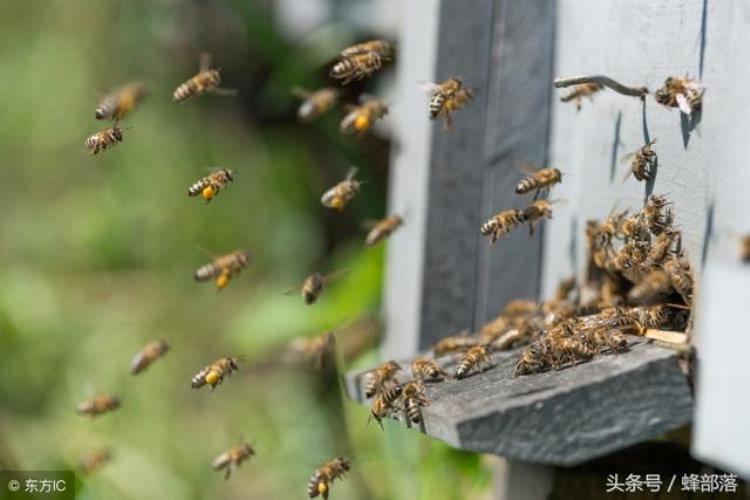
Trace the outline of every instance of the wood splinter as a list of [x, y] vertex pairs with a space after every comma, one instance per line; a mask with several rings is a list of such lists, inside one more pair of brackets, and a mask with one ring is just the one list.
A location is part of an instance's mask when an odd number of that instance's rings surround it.
[[563, 78], [556, 78], [554, 81], [554, 87], [559, 88], [564, 88], [576, 85], [591, 83], [605, 86], [623, 95], [638, 97], [642, 97], [649, 93], [647, 87], [628, 87], [604, 75], [588, 75]]

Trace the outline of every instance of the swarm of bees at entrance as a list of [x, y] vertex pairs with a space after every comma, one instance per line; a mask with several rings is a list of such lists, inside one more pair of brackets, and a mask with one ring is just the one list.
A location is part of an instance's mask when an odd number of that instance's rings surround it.
[[665, 81], [663, 86], [654, 92], [654, 97], [657, 102], [668, 107], [675, 107], [679, 108], [681, 112], [689, 116], [694, 112], [700, 110], [702, 106], [702, 100], [705, 89], [696, 81], [685, 76], [686, 77], [668, 77]]

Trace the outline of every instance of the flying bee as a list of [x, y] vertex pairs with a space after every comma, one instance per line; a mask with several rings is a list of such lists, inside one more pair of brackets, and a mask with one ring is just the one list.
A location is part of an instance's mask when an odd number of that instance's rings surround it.
[[688, 305], [692, 303], [693, 285], [693, 279], [689, 264], [685, 258], [675, 256], [665, 261], [662, 266], [669, 279], [671, 285]]
[[213, 172], [207, 176], [199, 180], [189, 187], [187, 192], [190, 197], [202, 196], [206, 204], [210, 202], [221, 190], [226, 188], [234, 179], [235, 171], [226, 168], [222, 168]]
[[117, 123], [126, 117], [132, 111], [137, 107], [139, 103], [149, 95], [148, 87], [144, 84], [139, 82], [132, 82], [121, 87], [103, 98], [95, 110], [95, 116], [97, 120], [112, 119]]
[[170, 346], [163, 340], [159, 339], [148, 343], [141, 351], [136, 354], [131, 363], [131, 367], [130, 371], [133, 376], [143, 371], [151, 365], [155, 361], [168, 352]]
[[365, 394], [366, 398], [370, 398], [382, 392], [386, 384], [392, 380], [397, 372], [401, 370], [401, 366], [394, 361], [389, 361], [382, 364], [369, 373], [365, 387]]
[[206, 93], [210, 93], [219, 96], [236, 95], [236, 90], [220, 88], [221, 82], [220, 70], [215, 68], [211, 68], [211, 55], [203, 53], [200, 58], [199, 72], [188, 80], [178, 86], [173, 93], [173, 101], [179, 103], [195, 96], [199, 96]]
[[120, 400], [116, 397], [108, 395], [101, 395], [82, 402], [76, 407], [76, 413], [83, 415], [87, 415], [94, 417], [101, 415], [108, 412], [116, 410], [120, 405]]
[[669, 291], [670, 285], [669, 277], [666, 272], [658, 268], [654, 268], [642, 277], [643, 278], [633, 286], [628, 293], [628, 298], [631, 302], [638, 303], [646, 303], [652, 301], [661, 295]]
[[456, 379], [462, 379], [468, 376], [472, 370], [476, 370], [478, 372], [484, 371], [483, 365], [489, 365], [493, 362], [486, 346], [482, 345], [476, 345], [468, 350], [459, 363], [454, 375]]
[[478, 339], [470, 336], [465, 333], [444, 338], [437, 342], [433, 347], [433, 352], [435, 356], [440, 356], [454, 352], [467, 350], [475, 346], [479, 343]]
[[656, 138], [637, 150], [624, 156], [621, 161], [630, 161], [631, 170], [628, 170], [623, 178], [623, 183], [631, 174], [639, 181], [648, 181], [652, 180], [656, 170], [658, 159], [657, 155], [653, 148]]
[[390, 415], [394, 408], [394, 404], [401, 396], [403, 392], [403, 385], [395, 383], [383, 389], [382, 391], [373, 401], [370, 414], [368, 418], [368, 425], [372, 418], [376, 420], [379, 425], [383, 430], [382, 419]]
[[112, 456], [110, 451], [106, 449], [102, 449], [85, 456], [80, 463], [80, 470], [86, 475], [90, 474], [102, 467], [111, 460]]
[[359, 192], [362, 182], [358, 181], [354, 178], [357, 172], [357, 167], [351, 167], [345, 179], [326, 191], [321, 198], [321, 202], [324, 207], [331, 208], [338, 211], [342, 211], [345, 207]]
[[364, 99], [359, 106], [348, 105], [346, 108], [347, 112], [340, 124], [340, 132], [345, 135], [357, 135], [359, 138], [372, 128], [376, 121], [380, 120], [388, 113], [389, 109], [385, 101], [378, 99]]
[[655, 91], [654, 96], [656, 101], [661, 104], [668, 107], [678, 107], [681, 112], [689, 116], [695, 111], [701, 110], [702, 104], [702, 99], [705, 89], [694, 80], [686, 77], [669, 77], [664, 81], [664, 86]]
[[109, 127], [95, 133], [87, 138], [84, 145], [95, 155], [102, 151], [109, 149], [115, 146], [123, 140], [123, 129], [117, 126]]
[[357, 44], [346, 48], [341, 52], [341, 56], [345, 58], [360, 54], [375, 53], [387, 60], [393, 56], [394, 46], [387, 41], [379, 39], [375, 39]]
[[376, 52], [365, 52], [342, 58], [334, 64], [330, 71], [329, 75], [336, 80], [342, 80], [342, 85], [346, 85], [355, 80], [361, 80], [371, 75], [382, 67], [383, 61], [387, 61], [391, 57], [385, 57]]
[[351, 464], [349, 460], [340, 457], [328, 461], [315, 471], [308, 484], [308, 494], [309, 498], [314, 498], [320, 495], [325, 500], [327, 500], [333, 483], [338, 478], [343, 478], [346, 472], [351, 469]]
[[515, 188], [515, 193], [523, 195], [535, 191], [534, 200], [536, 200], [541, 193], [548, 193], [554, 185], [562, 182], [562, 174], [559, 169], [552, 167], [538, 169], [530, 165], [526, 165], [521, 168], [530, 175], [520, 181]]
[[373, 246], [389, 237], [395, 230], [403, 224], [403, 219], [398, 215], [390, 215], [376, 222], [369, 231], [366, 237], [365, 242], [367, 246]]
[[201, 369], [197, 374], [192, 377], [191, 386], [194, 389], [198, 389], [205, 385], [209, 385], [212, 393], [216, 386], [222, 383], [225, 376], [231, 376], [232, 372], [240, 370], [238, 365], [240, 358], [225, 357], [227, 358], [222, 358], [207, 366]]
[[555, 202], [551, 202], [548, 200], [543, 199], [539, 200], [536, 200], [522, 212], [525, 223], [528, 222], [530, 234], [533, 235], [535, 226], [537, 224], [543, 219], [552, 219], [552, 210], [551, 205]]
[[469, 102], [474, 99], [473, 90], [466, 87], [460, 77], [453, 77], [440, 83], [420, 82], [418, 84], [421, 89], [431, 95], [429, 106], [430, 118], [434, 120], [438, 118], [444, 119], [444, 129], [449, 131], [452, 127], [453, 119], [453, 113], [461, 109]]
[[323, 290], [324, 286], [335, 280], [348, 272], [348, 270], [341, 270], [325, 275], [318, 273], [314, 273], [305, 278], [302, 284], [289, 289], [286, 294], [296, 293], [301, 291], [302, 296], [306, 304], [310, 305], [316, 302]]
[[740, 241], [740, 258], [743, 263], [750, 263], [750, 235], [745, 235], [747, 236], [742, 237]]
[[332, 109], [337, 103], [339, 96], [338, 90], [329, 87], [320, 89], [315, 91], [311, 91], [298, 87], [294, 87], [291, 92], [303, 101], [298, 109], [297, 113], [298, 119], [302, 122], [310, 122], [320, 117]]
[[310, 339], [304, 338], [294, 340], [290, 345], [290, 349], [303, 357], [312, 364], [314, 368], [320, 370], [323, 366], [326, 355], [334, 350], [336, 341], [333, 332], [327, 332]]
[[248, 459], [256, 453], [253, 447], [249, 444], [243, 442], [220, 455], [213, 460], [211, 465], [213, 469], [218, 471], [225, 470], [224, 480], [228, 480], [233, 470], [238, 468], [242, 462]]
[[485, 236], [490, 235], [490, 242], [494, 244], [500, 237], [505, 235], [515, 228], [526, 222], [525, 214], [523, 210], [513, 209], [507, 209], [496, 214], [483, 224], [480, 228], [480, 233]]
[[225, 288], [233, 277], [239, 274], [247, 266], [251, 254], [249, 251], [241, 250], [236, 250], [223, 256], [216, 257], [212, 262], [204, 265], [197, 269], [194, 274], [195, 281], [205, 281], [211, 279], [215, 279], [215, 283], [218, 290]]
[[584, 97], [587, 97], [591, 100], [593, 100], [593, 94], [603, 90], [603, 85], [596, 83], [585, 83], [574, 86], [572, 90], [564, 94], [560, 98], [561, 102], [574, 102], [578, 112], [581, 109]]
[[412, 381], [405, 384], [402, 391], [403, 410], [407, 421], [418, 425], [422, 418], [421, 408], [430, 404], [430, 402], [425, 393], [425, 389], [424, 384], [420, 381]]
[[442, 370], [434, 360], [426, 357], [416, 357], [411, 364], [411, 372], [414, 379], [421, 381], [438, 381], [447, 378], [447, 374]]

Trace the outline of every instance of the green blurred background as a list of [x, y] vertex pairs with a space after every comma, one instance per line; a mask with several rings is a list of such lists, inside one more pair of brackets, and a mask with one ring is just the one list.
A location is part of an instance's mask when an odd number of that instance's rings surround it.
[[[338, 136], [340, 109], [311, 126], [298, 125], [290, 85], [314, 88], [327, 85], [327, 68], [341, 46], [375, 35], [336, 17], [342, 1], [329, 5], [329, 18], [303, 36], [289, 36], [280, 29], [274, 2], [151, 0], [4, 0], [0, 6], [0, 63], [5, 77], [0, 80], [0, 198], [3, 205], [0, 238], [0, 469], [44, 470], [77, 468], [80, 460], [93, 451], [109, 447], [114, 459], [94, 474], [79, 478], [78, 499], [163, 499], [304, 498], [307, 481], [317, 464], [339, 454], [355, 458], [353, 473], [333, 487], [331, 498], [486, 498], [491, 488], [490, 468], [479, 456], [458, 452], [389, 421], [385, 431], [366, 425], [368, 409], [344, 399], [337, 376], [286, 361], [285, 346], [293, 339], [339, 328], [338, 370], [368, 367], [378, 360], [369, 329], [350, 326], [359, 318], [378, 316], [384, 248], [366, 249], [361, 221], [384, 216], [390, 141], [382, 131], [360, 140]], [[84, 138], [106, 125], [93, 118], [101, 94], [133, 79], [148, 82], [152, 94], [126, 121], [125, 142], [93, 158], [84, 148]], [[199, 52], [210, 51], [223, 71], [224, 86], [240, 90], [236, 98], [206, 96], [179, 106], [170, 102], [173, 88], [196, 72]], [[219, 254], [243, 247], [254, 251], [253, 264], [219, 295], [211, 284], [194, 284], [191, 273], [208, 259], [197, 246]], [[320, 193], [343, 177], [350, 165], [360, 165], [360, 177], [368, 182], [360, 195], [341, 215], [326, 211], [319, 204]], [[240, 372], [212, 392], [191, 390], [190, 379], [199, 368], [219, 357], [245, 354]], [[310, 272], [350, 269], [312, 308], [283, 293]], [[236, 170], [235, 183], [208, 206], [185, 195], [186, 188], [215, 165]], [[242, 439], [255, 444], [258, 453], [227, 481], [209, 467], [212, 459]], [[166, 338], [173, 350], [142, 374], [133, 378], [128, 371], [131, 358], [146, 342]], [[120, 396], [120, 410], [93, 420], [74, 414], [76, 403], [100, 392]], [[380, 92], [379, 79], [392, 77], [392, 66], [376, 79], [345, 89], [344, 99], [353, 102], [359, 92]], [[344, 353], [341, 345], [357, 346]]]

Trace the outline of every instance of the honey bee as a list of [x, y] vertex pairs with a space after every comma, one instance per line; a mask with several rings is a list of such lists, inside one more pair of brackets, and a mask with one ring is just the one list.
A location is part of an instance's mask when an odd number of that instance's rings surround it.
[[419, 87], [424, 91], [431, 95], [429, 107], [430, 115], [430, 119], [435, 119], [440, 118], [444, 119], [444, 129], [448, 130], [452, 128], [453, 118], [453, 113], [461, 109], [469, 102], [474, 99], [473, 90], [466, 87], [461, 78], [453, 77], [445, 81], [438, 83], [420, 82]]
[[750, 235], [745, 235], [747, 236], [742, 237], [740, 241], [740, 258], [743, 263], [750, 263]]
[[228, 254], [215, 258], [212, 262], [204, 265], [197, 269], [194, 274], [195, 281], [205, 281], [211, 279], [215, 279], [215, 283], [218, 290], [225, 288], [233, 277], [240, 273], [247, 265], [251, 254], [249, 251], [241, 250], [236, 250]]
[[104, 97], [95, 110], [95, 116], [97, 120], [110, 119], [114, 119], [115, 123], [119, 122], [135, 109], [140, 102], [150, 94], [148, 88], [145, 84], [138, 82], [132, 82], [121, 87]]
[[480, 233], [485, 236], [490, 235], [490, 241], [494, 244], [500, 237], [505, 235], [515, 228], [526, 222], [525, 213], [523, 210], [513, 209], [508, 209], [498, 213], [483, 224], [480, 228]]
[[402, 391], [403, 410], [407, 421], [417, 425], [422, 420], [421, 408], [430, 404], [430, 402], [425, 393], [425, 387], [421, 381], [412, 381], [405, 384]]
[[109, 127], [97, 132], [86, 139], [85, 146], [95, 155], [102, 151], [109, 149], [115, 146], [123, 140], [123, 129], [117, 126]]
[[539, 339], [524, 350], [513, 372], [513, 377], [529, 374], [538, 373], [552, 369], [558, 369], [573, 364], [590, 360], [596, 353], [596, 349], [590, 345], [590, 339], [586, 338], [583, 331], [576, 334], [574, 325], [558, 325], [548, 331]]
[[372, 418], [376, 420], [379, 425], [383, 430], [382, 419], [390, 415], [394, 408], [394, 404], [401, 396], [403, 392], [403, 385], [395, 383], [383, 389], [382, 391], [373, 401], [370, 414], [368, 418], [368, 425]]
[[291, 344], [291, 349], [302, 355], [306, 359], [318, 370], [322, 369], [325, 357], [328, 353], [333, 351], [335, 347], [335, 337], [333, 332], [327, 332], [311, 339], [295, 339]]
[[389, 111], [388, 106], [382, 99], [364, 99], [358, 107], [350, 105], [346, 107], [347, 113], [340, 124], [340, 132], [345, 135], [356, 135], [360, 137], [370, 130], [377, 120], [382, 119]]
[[302, 122], [310, 122], [320, 117], [332, 109], [336, 104], [339, 97], [339, 93], [336, 89], [328, 87], [314, 91], [310, 91], [298, 87], [292, 88], [292, 93], [303, 101], [297, 112], [298, 119]]
[[342, 478], [351, 468], [351, 464], [349, 460], [340, 457], [328, 461], [315, 471], [308, 484], [308, 494], [309, 498], [314, 498], [320, 495], [324, 500], [328, 499], [331, 487], [335, 479]]
[[101, 395], [82, 402], [76, 407], [76, 413], [83, 415], [87, 415], [94, 417], [101, 415], [108, 412], [116, 410], [120, 405], [120, 400], [116, 397], [108, 395]]
[[86, 456], [81, 460], [80, 467], [81, 471], [86, 475], [93, 473], [111, 460], [112, 456], [111, 452], [106, 449], [102, 449], [94, 452]]
[[468, 376], [472, 370], [476, 370], [478, 372], [484, 371], [483, 365], [489, 365], [493, 362], [486, 346], [482, 345], [476, 345], [468, 350], [459, 363], [454, 375], [455, 378], [460, 380]]
[[389, 237], [395, 230], [403, 224], [403, 219], [398, 215], [390, 215], [375, 223], [366, 236], [365, 242], [367, 246], [373, 246]]
[[394, 49], [392, 45], [388, 41], [377, 39], [360, 43], [346, 48], [341, 52], [341, 56], [345, 58], [357, 55], [371, 53], [376, 53], [386, 60], [392, 57]]
[[131, 367], [130, 371], [133, 376], [145, 370], [155, 361], [168, 352], [170, 346], [163, 340], [159, 339], [148, 343], [141, 351], [136, 354], [131, 363]]
[[661, 269], [655, 268], [643, 276], [641, 280], [633, 286], [628, 293], [628, 298], [631, 302], [638, 303], [644, 303], [652, 301], [669, 290], [670, 286], [670, 282], [668, 274]]
[[561, 102], [574, 102], [578, 112], [581, 109], [584, 97], [588, 97], [591, 101], [593, 98], [593, 94], [603, 90], [603, 85], [596, 83], [583, 83], [576, 86], [570, 91], [560, 97]]
[[467, 350], [477, 345], [479, 341], [477, 338], [469, 336], [465, 333], [444, 338], [437, 342], [433, 347], [433, 352], [435, 356], [440, 356], [453, 352]]
[[438, 365], [435, 361], [426, 357], [416, 357], [411, 364], [411, 372], [414, 379], [421, 381], [436, 381], [441, 380], [447, 377], [447, 375]]
[[173, 102], [180, 103], [192, 97], [208, 93], [220, 96], [235, 95], [237, 90], [220, 88], [221, 78], [219, 69], [211, 68], [211, 55], [203, 53], [200, 58], [199, 72], [188, 80], [178, 86], [173, 94]]
[[702, 104], [702, 99], [705, 89], [694, 80], [686, 77], [668, 77], [665, 81], [663, 87], [655, 91], [654, 96], [656, 101], [661, 104], [668, 107], [678, 107], [683, 114], [690, 115], [695, 111], [701, 110]]
[[351, 167], [346, 178], [328, 190], [322, 195], [321, 202], [324, 207], [331, 208], [338, 211], [343, 210], [350, 200], [356, 196], [359, 192], [362, 182], [358, 181], [354, 178], [358, 169], [355, 167]]
[[202, 196], [206, 204], [210, 202], [221, 190], [226, 188], [234, 179], [235, 171], [226, 168], [222, 168], [213, 172], [207, 176], [199, 180], [188, 188], [188, 196], [193, 197]]
[[389, 361], [382, 364], [369, 373], [365, 387], [365, 397], [370, 398], [382, 392], [386, 384], [392, 380], [397, 372], [401, 370], [401, 366], [394, 361]]
[[334, 64], [330, 71], [329, 75], [336, 80], [342, 80], [342, 85], [346, 85], [355, 80], [361, 80], [371, 75], [382, 67], [383, 61], [387, 61], [391, 57], [386, 57], [376, 52], [364, 52], [341, 58], [339, 61]]
[[562, 182], [562, 173], [558, 168], [551, 167], [540, 169], [530, 166], [523, 166], [524, 170], [530, 174], [518, 183], [514, 191], [518, 194], [526, 194], [535, 191], [534, 200], [536, 200], [541, 193], [548, 193], [554, 185]]
[[622, 161], [630, 161], [631, 169], [627, 171], [623, 179], [623, 183], [631, 174], [639, 181], [649, 181], [653, 179], [658, 159], [657, 155], [653, 148], [656, 138], [637, 150], [623, 157]]
[[225, 357], [227, 358], [222, 358], [203, 368], [192, 378], [191, 385], [192, 389], [198, 389], [205, 385], [209, 385], [212, 393], [216, 386], [222, 383], [225, 376], [231, 376], [232, 372], [240, 370], [238, 365], [240, 358]]
[[286, 294], [296, 293], [300, 291], [306, 304], [311, 305], [316, 302], [323, 290], [324, 286], [348, 272], [348, 270], [341, 270], [325, 275], [318, 273], [314, 273], [305, 278], [305, 279], [301, 285], [294, 287], [287, 291]]
[[256, 453], [253, 447], [247, 443], [241, 443], [215, 458], [211, 465], [213, 469], [218, 471], [225, 470], [224, 480], [228, 480], [233, 470], [238, 468], [242, 462], [248, 459]]
[[650, 232], [655, 235], [658, 235], [665, 231], [667, 231], [671, 228], [673, 221], [673, 215], [669, 207], [670, 203], [664, 196], [652, 194], [647, 200], [641, 212], [641, 214]]
[[552, 219], [552, 211], [551, 206], [553, 202], [544, 199], [540, 200], [536, 200], [528, 207], [523, 212], [524, 221], [529, 223], [530, 234], [533, 235], [535, 226], [537, 224], [543, 219]]
[[660, 264], [664, 261], [671, 249], [675, 238], [675, 233], [670, 230], [667, 230], [656, 237], [648, 253], [647, 263], [651, 265], [656, 265]]
[[631, 310], [630, 315], [635, 318], [635, 322], [638, 328], [640, 334], [644, 334], [646, 329], [659, 329], [668, 326], [672, 327], [677, 326], [680, 321], [681, 314], [677, 308], [663, 304], [657, 304], [657, 305], [636, 307]]
[[515, 299], [508, 302], [503, 310], [503, 316], [509, 317], [533, 314], [537, 313], [539, 310], [539, 305], [536, 301], [525, 299]]
[[673, 257], [664, 262], [662, 267], [669, 278], [669, 282], [682, 298], [687, 305], [692, 304], [693, 282], [692, 275], [689, 264], [685, 258]]

